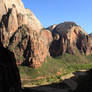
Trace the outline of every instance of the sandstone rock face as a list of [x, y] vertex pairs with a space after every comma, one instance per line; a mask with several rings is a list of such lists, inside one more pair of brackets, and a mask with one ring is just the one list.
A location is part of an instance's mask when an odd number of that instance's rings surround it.
[[19, 92], [21, 88], [21, 84], [20, 77], [18, 69], [16, 65], [16, 61], [14, 57], [14, 54], [8, 50], [3, 47], [1, 41], [0, 44], [0, 92], [13, 92], [11, 91], [15, 92]]
[[[14, 52], [16, 60], [17, 60], [17, 64], [24, 64], [29, 65], [33, 67], [37, 67], [41, 66], [41, 63], [44, 62], [45, 58], [49, 55], [49, 45], [52, 40], [52, 33], [47, 30], [42, 31], [43, 28], [40, 22], [39, 21], [29, 9], [25, 9], [23, 3], [22, 4], [21, 0], [0, 0], [0, 41], [2, 41], [4, 47], [6, 47], [12, 51], [13, 52]], [[44, 42], [45, 40], [46, 42], [46, 43]], [[49, 39], [50, 37], [50, 41]]]
[[16, 5], [17, 11], [20, 12], [18, 13], [23, 12], [24, 7], [22, 2], [20, 1], [22, 0], [0, 0], [0, 12], [1, 16], [0, 14], [0, 19], [1, 21], [1, 17], [8, 12], [8, 10], [12, 8], [12, 7]]
[[31, 47], [33, 54], [31, 54], [31, 57], [29, 61], [31, 61], [29, 62], [33, 64], [29, 64], [33, 67], [36, 68], [42, 65], [41, 64], [44, 60], [45, 62], [45, 58], [48, 56], [50, 56], [49, 53], [49, 48], [50, 44], [52, 41], [52, 34], [47, 30], [43, 30], [39, 33], [41, 34], [37, 34], [36, 32], [33, 32], [33, 38], [32, 35], [30, 36], [31, 40]]
[[41, 32], [39, 31], [43, 28], [39, 21], [30, 10], [24, 8], [23, 4], [22, 4], [21, 0], [8, 0], [10, 1], [5, 0], [1, 0], [0, 3], [0, 8], [1, 6], [0, 11], [1, 9], [0, 14], [1, 14], [0, 17], [1, 22], [0, 20], [0, 26], [1, 34], [3, 34], [2, 38], [1, 36], [0, 36], [3, 41], [5, 42], [4, 46], [8, 46], [9, 42], [8, 39], [11, 38], [11, 37], [18, 28], [20, 26], [23, 24], [27, 25], [27, 26], [31, 27], [32, 30], [36, 30], [37, 32]]
[[4, 5], [3, 0], [0, 0], [0, 22], [1, 20], [3, 15], [7, 13], [7, 11]]
[[[3, 15], [6, 15], [9, 11], [9, 10], [13, 11], [9, 14], [11, 16], [8, 16], [8, 18], [10, 21], [12, 16], [15, 20], [15, 16], [17, 18], [17, 16], [21, 16], [19, 17], [18, 18], [22, 17], [20, 18], [23, 18], [21, 20], [17, 19], [16, 21], [14, 21], [16, 25], [16, 22], [23, 24], [25, 24], [31, 26], [33, 30], [38, 30], [39, 28], [39, 30], [43, 28], [40, 22], [39, 21], [30, 10], [24, 8], [24, 6], [22, 2], [20, 1], [22, 0], [0, 0], [0, 20], [1, 20]], [[22, 22], [17, 22], [20, 21]], [[13, 9], [14, 8], [16, 9]]]
[[91, 33], [88, 37], [88, 41], [86, 45], [86, 55], [88, 55], [92, 54], [92, 37]]
[[10, 10], [10, 14], [8, 18], [8, 22], [7, 31], [9, 32], [10, 30], [10, 34], [13, 34], [18, 28], [17, 13], [17, 11], [15, 7], [14, 7]]
[[66, 53], [75, 54], [76, 56], [76, 53], [80, 53], [85, 54], [87, 55], [92, 53], [91, 47], [92, 45], [91, 41], [92, 41], [91, 37], [86, 33], [84, 31], [81, 27], [76, 24], [72, 22], [66, 22], [62, 23], [58, 25], [52, 30], [53, 38], [54, 39], [50, 48], [50, 49], [51, 56], [56, 56], [64, 54], [62, 53]]
[[36, 31], [33, 31], [30, 27], [29, 29], [26, 25], [22, 25], [22, 26], [18, 28], [18, 29], [12, 37], [11, 36], [10, 42], [8, 48], [13, 52], [14, 52], [17, 62], [17, 64], [30, 66], [36, 68], [40, 67], [42, 63], [43, 62], [44, 62], [46, 57], [49, 56], [49, 46], [52, 40], [52, 36], [51, 32], [50, 32], [47, 30], [42, 30], [39, 35]]

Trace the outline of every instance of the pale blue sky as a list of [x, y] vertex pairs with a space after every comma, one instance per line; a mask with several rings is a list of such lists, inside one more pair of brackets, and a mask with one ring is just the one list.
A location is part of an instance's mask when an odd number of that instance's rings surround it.
[[44, 27], [47, 27], [53, 24], [58, 24], [65, 21], [73, 21], [75, 22], [83, 28], [87, 33], [91, 33], [92, 31], [92, 0], [22, 0], [26, 8], [28, 8], [32, 10], [32, 11], [40, 21]]

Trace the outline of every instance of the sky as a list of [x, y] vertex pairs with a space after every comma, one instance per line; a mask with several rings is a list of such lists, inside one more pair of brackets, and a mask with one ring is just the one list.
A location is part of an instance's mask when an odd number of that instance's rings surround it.
[[47, 27], [54, 24], [58, 24], [63, 22], [66, 21], [72, 21], [76, 23], [82, 27], [87, 33], [91, 33], [92, 31], [92, 0], [22, 0], [24, 4], [25, 8], [29, 8], [36, 16], [44, 27]]

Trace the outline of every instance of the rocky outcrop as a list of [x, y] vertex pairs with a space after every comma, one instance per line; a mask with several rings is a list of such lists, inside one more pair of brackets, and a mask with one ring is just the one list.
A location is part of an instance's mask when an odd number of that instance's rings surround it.
[[52, 36], [51, 32], [50, 32], [47, 30], [40, 30], [42, 31], [38, 34], [35, 30], [34, 32], [30, 27], [29, 29], [26, 25], [22, 25], [22, 26], [18, 28], [18, 29], [12, 37], [11, 36], [10, 42], [8, 48], [13, 52], [14, 52], [17, 62], [17, 64], [30, 66], [35, 68], [40, 67], [42, 62], [44, 62], [46, 57], [49, 56], [49, 46], [52, 40]]
[[[10, 13], [11, 16], [7, 19], [11, 19], [11, 17], [15, 18], [17, 15], [18, 19], [15, 20], [19, 23], [21, 23], [18, 25], [22, 24], [25, 24], [31, 26], [33, 30], [38, 30], [39, 28], [39, 30], [43, 28], [41, 24], [37, 18], [36, 18], [32, 12], [33, 11], [28, 10], [30, 9], [25, 9], [23, 3], [22, 4], [21, 0], [0, 0], [0, 21], [2, 18], [2, 16], [8, 13], [11, 8], [12, 12], [13, 13]], [[14, 8], [16, 9], [13, 9]], [[16, 22], [15, 23], [16, 25]]]
[[31, 37], [31, 44], [32, 42], [31, 46], [32, 52], [34, 54], [31, 55], [30, 62], [32, 63], [31, 66], [36, 68], [42, 65], [40, 64], [43, 62], [44, 62], [46, 57], [49, 56], [50, 56], [49, 53], [49, 47], [52, 41], [52, 34], [47, 30], [43, 30], [39, 33], [41, 34], [38, 34], [34, 32], [33, 33], [33, 38], [31, 34], [32, 39]]
[[14, 57], [14, 54], [5, 48], [3, 46], [1, 42], [0, 43], [0, 92], [13, 92], [11, 91], [16, 92], [20, 92], [21, 88], [21, 84], [20, 77], [18, 69], [16, 65], [16, 61]]
[[[0, 0], [0, 30], [1, 30], [0, 32], [3, 32], [0, 34], [3, 34], [2, 40], [3, 40], [7, 43], [7, 44], [4, 45], [6, 46], [8, 45], [8, 40], [7, 41], [7, 42], [5, 41], [6, 40], [4, 39], [9, 39], [18, 28], [20, 26], [23, 24], [27, 25], [27, 26], [31, 27], [32, 30], [36, 30], [37, 32], [41, 32], [39, 31], [43, 28], [41, 24], [37, 18], [35, 16], [30, 10], [24, 8], [23, 3], [22, 4], [21, 0], [7, 0], [9, 1], [5, 0]], [[2, 31], [3, 30], [5, 31]]]
[[51, 57], [52, 56], [56, 56], [61, 55], [65, 53], [75, 54], [76, 56], [76, 52], [78, 55], [78, 53], [87, 54], [85, 55], [92, 54], [92, 50], [91, 49], [92, 45], [91, 41], [92, 41], [91, 37], [86, 33], [84, 31], [81, 27], [76, 24], [72, 22], [65, 22], [63, 23], [62, 23], [58, 25], [52, 30], [53, 38], [54, 39], [50, 48]]
[[25, 64], [33, 67], [37, 67], [41, 66], [41, 63], [44, 62], [45, 58], [49, 55], [49, 45], [52, 40], [52, 35], [49, 31], [44, 29], [39, 21], [29, 9], [25, 9], [21, 0], [1, 0], [0, 3], [0, 35], [0, 41], [2, 41], [4, 47], [6, 47], [13, 52], [14, 52], [16, 60], [17, 60], [17, 64]]

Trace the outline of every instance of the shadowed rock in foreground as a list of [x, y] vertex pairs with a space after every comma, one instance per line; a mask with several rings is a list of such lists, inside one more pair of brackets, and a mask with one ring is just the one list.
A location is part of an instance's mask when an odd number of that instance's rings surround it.
[[[92, 69], [90, 69], [90, 70], [86, 72], [89, 74], [82, 79], [81, 77], [80, 80], [78, 82], [79, 84], [77, 88], [74, 92], [92, 92]], [[80, 83], [80, 81], [81, 81], [81, 82]]]
[[12, 52], [11, 52], [5, 48], [3, 46], [1, 42], [0, 43], [0, 92], [21, 92], [19, 91], [21, 88], [21, 84], [20, 77], [18, 69], [16, 65], [16, 61]]
[[91, 69], [87, 71], [85, 70], [78, 71], [71, 73], [73, 74], [69, 74], [62, 77], [63, 80], [61, 82], [49, 84], [47, 85], [43, 85], [31, 87], [30, 86], [28, 87], [24, 87], [23, 92], [92, 92], [92, 69]]

